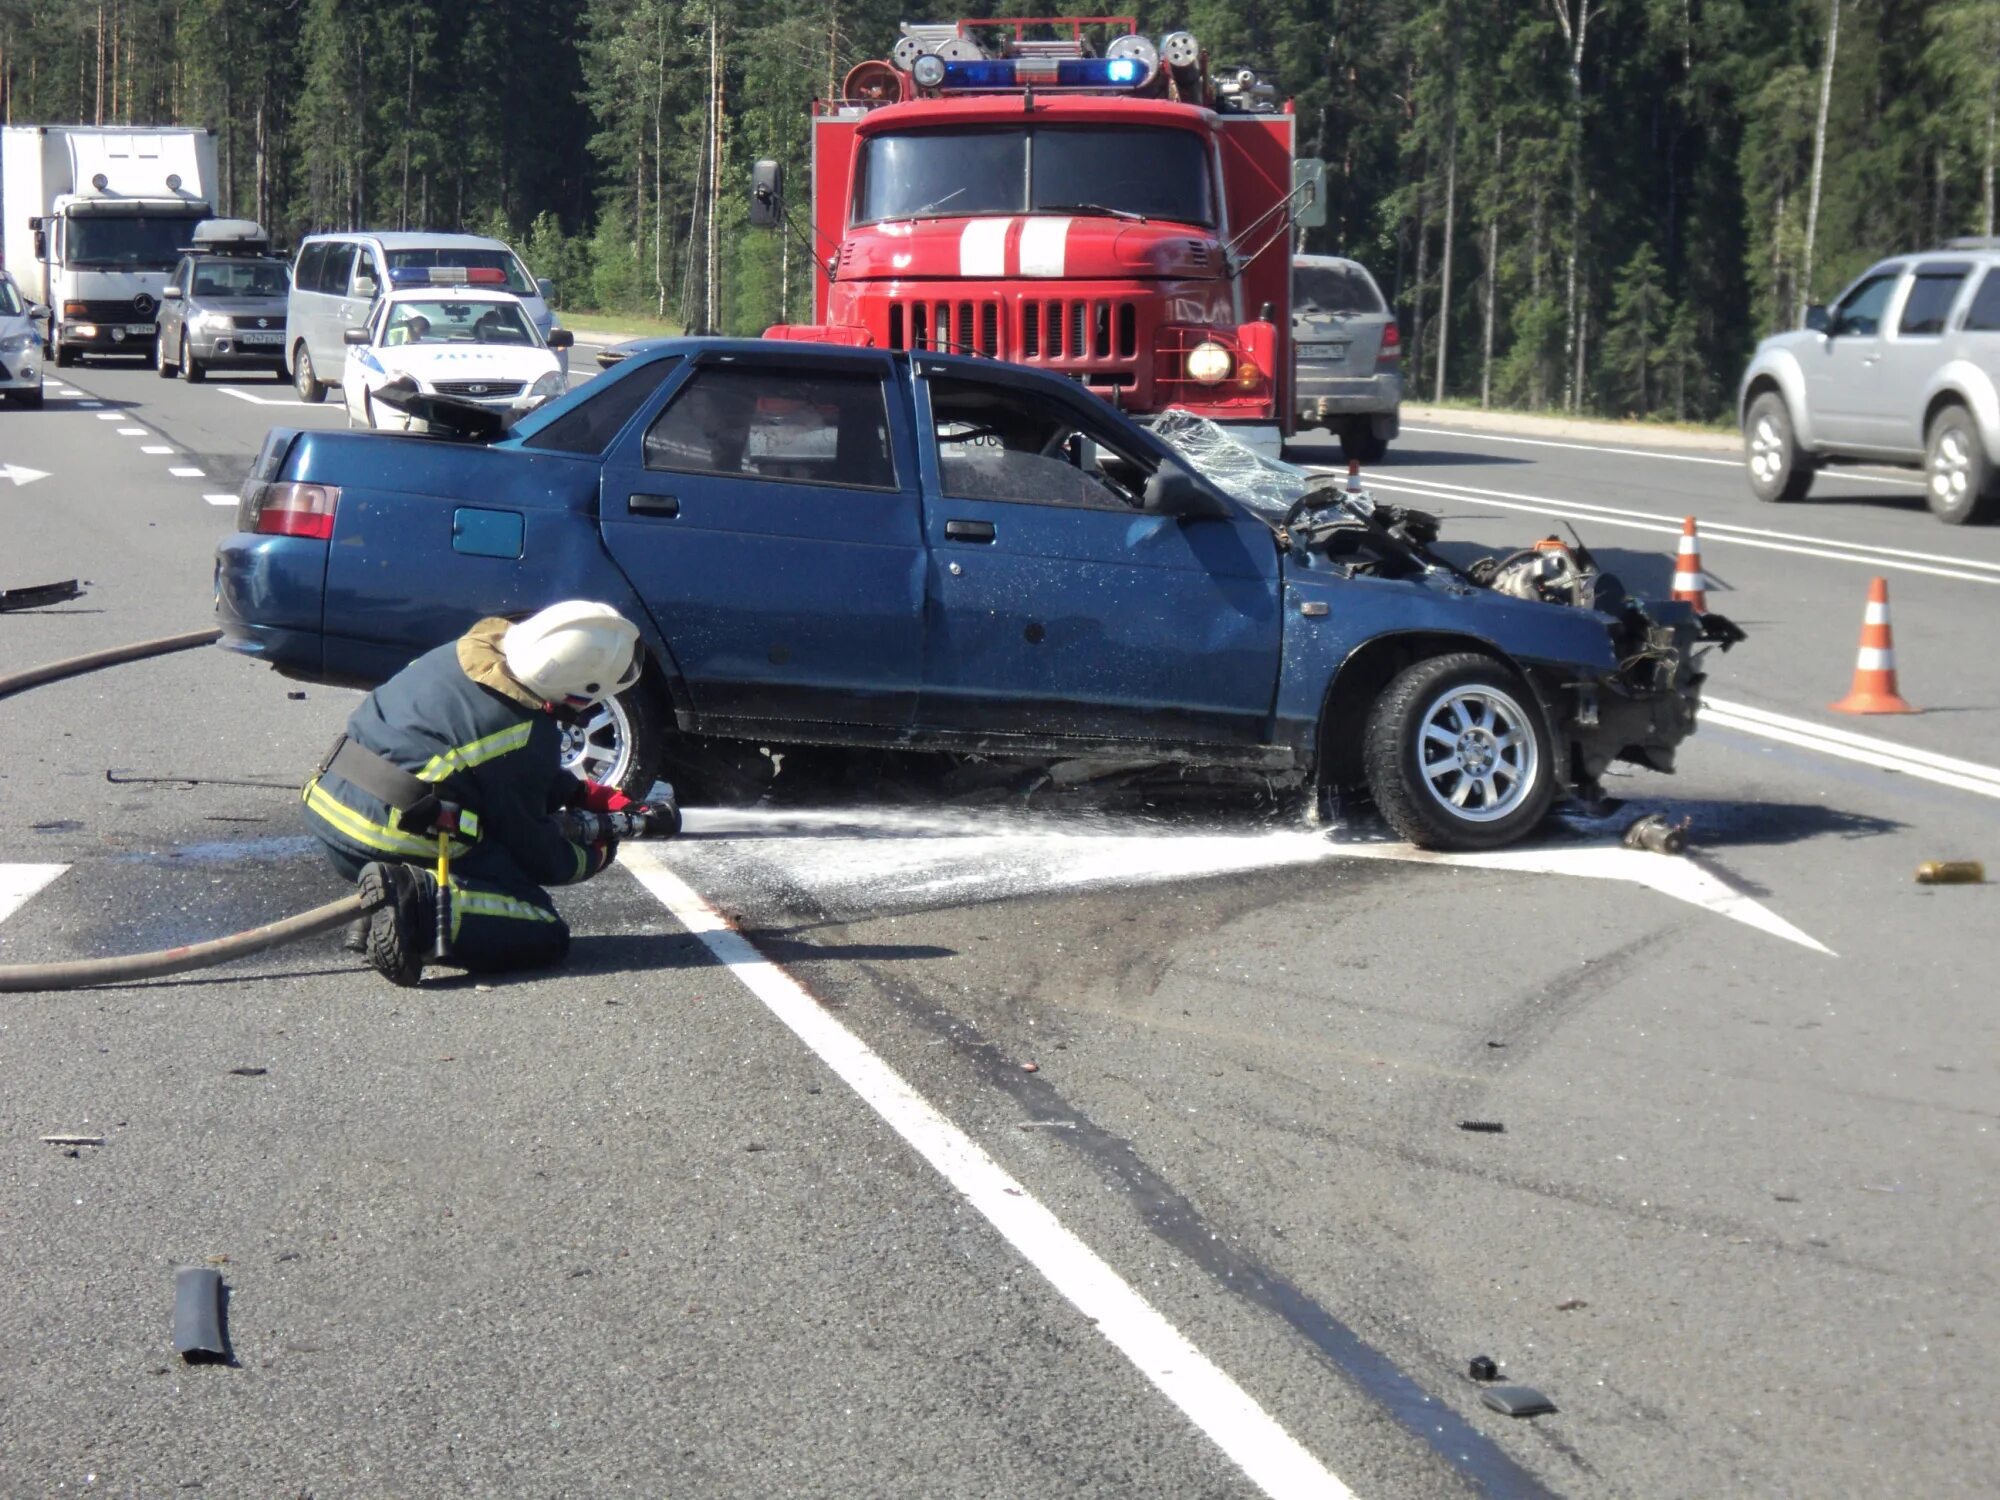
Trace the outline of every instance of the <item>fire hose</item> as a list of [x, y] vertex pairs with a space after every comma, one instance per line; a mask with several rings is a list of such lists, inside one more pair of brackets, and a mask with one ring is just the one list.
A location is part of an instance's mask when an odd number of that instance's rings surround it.
[[54, 681], [111, 666], [211, 644], [219, 638], [220, 630], [211, 628], [203, 630], [118, 646], [55, 662], [0, 678], [0, 699]]

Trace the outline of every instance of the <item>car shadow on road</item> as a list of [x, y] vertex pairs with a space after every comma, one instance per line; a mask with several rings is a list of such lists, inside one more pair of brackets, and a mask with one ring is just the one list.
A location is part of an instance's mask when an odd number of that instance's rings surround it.
[[[684, 932], [634, 935], [581, 935], [574, 938], [561, 973], [574, 978], [666, 970], [696, 970], [719, 967], [723, 962], [696, 936]], [[808, 942], [788, 935], [797, 929], [743, 927], [740, 934], [757, 949], [760, 958], [779, 965], [810, 961], [888, 963], [945, 959], [958, 956], [957, 949], [931, 944], [860, 943], [838, 944]], [[445, 988], [476, 983], [494, 984], [517, 976], [467, 974], [438, 979], [434, 987]], [[517, 977], [524, 981], [537, 977], [533, 970]]]
[[1870, 509], [1918, 513], [1928, 510], [1926, 499], [1922, 490], [1895, 490], [1843, 480], [1836, 474], [1819, 478], [1805, 500], [1773, 509], [1779, 514], [1796, 522], [1812, 516], [1818, 507], [1833, 510]]
[[1896, 832], [1908, 826], [1901, 821], [1816, 803], [1746, 802], [1647, 796], [1627, 802], [1606, 817], [1593, 819], [1559, 808], [1552, 826], [1587, 836], [1621, 831], [1640, 816], [1656, 812], [1676, 825], [1686, 819], [1689, 845], [1696, 850], [1784, 846], [1826, 836], [1852, 840]]

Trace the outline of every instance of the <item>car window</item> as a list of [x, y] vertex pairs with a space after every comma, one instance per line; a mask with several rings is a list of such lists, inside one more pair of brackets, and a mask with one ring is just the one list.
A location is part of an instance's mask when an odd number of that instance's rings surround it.
[[398, 301], [389, 307], [381, 341], [385, 347], [419, 344], [489, 344], [533, 347], [539, 342], [519, 303], [503, 303], [439, 297]]
[[199, 297], [281, 297], [288, 291], [287, 269], [281, 262], [252, 260], [239, 258], [217, 258], [183, 263], [180, 283], [186, 291], [192, 274], [192, 295]]
[[295, 271], [294, 282], [297, 289], [305, 291], [318, 291], [320, 287], [320, 277], [324, 264], [328, 247], [327, 242], [317, 242], [308, 245], [301, 251]]
[[928, 379], [941, 491], [946, 497], [1119, 510], [1135, 509], [1144, 484], [1145, 466], [1105, 444], [1102, 432], [1066, 403], [1036, 392], [941, 376]]
[[1357, 267], [1339, 266], [1296, 265], [1294, 271], [1294, 309], [1296, 313], [1353, 314], [1381, 313], [1385, 307], [1371, 279]]
[[1971, 267], [1963, 264], [1937, 264], [1919, 268], [1904, 305], [1898, 328], [1901, 335], [1937, 335], [1944, 332], [1946, 320]]
[[26, 310], [11, 278], [0, 277], [0, 316], [19, 316]]
[[577, 403], [522, 440], [522, 447], [583, 455], [602, 454], [638, 409], [681, 363], [677, 356], [615, 370], [584, 385]]
[[1835, 335], [1854, 337], [1871, 337], [1879, 334], [1880, 319], [1901, 272], [1893, 272], [1866, 280], [1855, 288], [1842, 302], [1833, 314], [1830, 331]]
[[2000, 332], [2000, 266], [1987, 271], [1973, 299], [1964, 323], [1964, 331]]
[[337, 242], [329, 245], [326, 259], [320, 274], [319, 289], [335, 295], [345, 295], [357, 247], [351, 242]]
[[761, 478], [886, 490], [897, 488], [882, 380], [865, 374], [829, 373], [800, 376], [746, 368], [709, 367], [699, 370], [646, 432], [643, 460], [647, 469]]

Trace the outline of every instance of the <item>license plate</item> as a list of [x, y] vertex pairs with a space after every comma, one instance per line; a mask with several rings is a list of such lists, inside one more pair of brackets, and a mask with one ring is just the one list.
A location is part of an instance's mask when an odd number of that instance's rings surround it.
[[241, 343], [260, 345], [281, 345], [285, 336], [282, 330], [256, 331], [239, 333], [238, 337]]
[[1336, 361], [1344, 361], [1348, 347], [1346, 341], [1337, 343], [1308, 343], [1301, 346], [1301, 353], [1307, 357]]
[[157, 324], [141, 324], [139, 325], [127, 325], [124, 331], [128, 337], [149, 336], [157, 334]]

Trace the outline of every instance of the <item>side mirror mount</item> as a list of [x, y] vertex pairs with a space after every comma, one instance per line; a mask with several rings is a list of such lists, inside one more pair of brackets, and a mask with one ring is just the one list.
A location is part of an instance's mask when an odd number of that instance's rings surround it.
[[1226, 515], [1228, 509], [1186, 470], [1177, 464], [1163, 463], [1147, 480], [1143, 493], [1143, 508], [1146, 513], [1185, 520]]
[[553, 305], [556, 297], [556, 289], [553, 281], [546, 277], [536, 278], [536, 284], [540, 297], [546, 304]]
[[184, 296], [184, 292], [179, 286], [170, 284], [163, 289], [161, 294], [163, 299], [167, 301], [180, 301]]
[[342, 340], [345, 345], [355, 347], [366, 347], [370, 342], [369, 330], [365, 327], [351, 327], [343, 330]]
[[[32, 237], [34, 258], [38, 260], [46, 260], [48, 256], [47, 234], [44, 229], [38, 227], [33, 230]], [[36, 220], [37, 225], [41, 221]]]
[[28, 309], [30, 320], [46, 323], [51, 319], [51, 310], [47, 305], [39, 303], [30, 303]]
[[1804, 314], [1804, 329], [1826, 335], [1831, 332], [1831, 322], [1827, 306], [1820, 304], [1814, 304], [1807, 307]]
[[774, 228], [781, 222], [784, 208], [782, 164], [773, 159], [763, 159], [756, 162], [753, 168], [748, 220], [752, 226], [760, 228]]
[[559, 351], [572, 348], [575, 342], [573, 332], [567, 328], [555, 327], [550, 330], [546, 337], [547, 346], [552, 350]]

